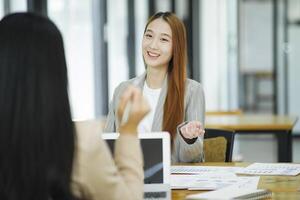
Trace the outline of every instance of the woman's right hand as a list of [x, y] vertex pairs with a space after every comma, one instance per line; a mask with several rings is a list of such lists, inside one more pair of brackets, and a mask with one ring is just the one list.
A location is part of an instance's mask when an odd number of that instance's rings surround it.
[[137, 134], [137, 128], [139, 123], [150, 110], [150, 106], [146, 100], [143, 96], [141, 90], [138, 88], [133, 86], [129, 86], [124, 92], [120, 99], [120, 100], [117, 112], [119, 121], [120, 122], [124, 114], [124, 111], [127, 104], [130, 100], [131, 106], [129, 112], [128, 118], [126, 122], [122, 124], [120, 123], [119, 130], [118, 130], [121, 134], [125, 133], [132, 134]]

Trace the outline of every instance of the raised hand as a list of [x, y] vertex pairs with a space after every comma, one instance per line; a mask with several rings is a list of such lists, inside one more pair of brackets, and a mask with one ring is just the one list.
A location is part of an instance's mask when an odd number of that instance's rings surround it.
[[[128, 115], [126, 120], [124, 122], [120, 123], [119, 132], [122, 133], [129, 133], [136, 134], [137, 132], [137, 127], [140, 122], [144, 117], [150, 110], [150, 107], [148, 103], [145, 98], [144, 98], [140, 89], [134, 86], [129, 86], [124, 92], [121, 98], [120, 99], [119, 106], [117, 111], [119, 122], [124, 121], [120, 119], [122, 119], [124, 114]], [[124, 113], [127, 104], [130, 104], [130, 109], [129, 107], [128, 113]]]
[[180, 128], [181, 133], [183, 137], [187, 139], [191, 139], [195, 138], [199, 136], [203, 136], [205, 132], [204, 128], [200, 122], [198, 121], [191, 121], [189, 122]]

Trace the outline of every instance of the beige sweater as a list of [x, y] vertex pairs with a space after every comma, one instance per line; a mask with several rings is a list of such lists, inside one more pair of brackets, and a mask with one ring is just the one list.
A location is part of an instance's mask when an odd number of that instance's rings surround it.
[[76, 157], [74, 163], [74, 169], [73, 176], [74, 182], [78, 183], [88, 190], [94, 200], [102, 199], [111, 200], [134, 200], [143, 199], [143, 164], [142, 153], [139, 141], [137, 137], [129, 134], [121, 134], [115, 145], [115, 151], [114, 160], [106, 143], [101, 137], [101, 127], [99, 121], [87, 121], [85, 122], [76, 122], [75, 125], [77, 132], [77, 148]]

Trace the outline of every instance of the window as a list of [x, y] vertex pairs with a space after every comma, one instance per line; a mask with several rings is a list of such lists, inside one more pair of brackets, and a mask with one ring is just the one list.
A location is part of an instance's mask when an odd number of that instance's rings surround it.
[[69, 83], [69, 91], [72, 113], [74, 119], [87, 119], [94, 118], [95, 114], [94, 85], [94, 71], [93, 52], [92, 19], [92, 1], [90, 0], [83, 1], [73, 0], [52, 0], [48, 2], [48, 16], [57, 24], [63, 35], [64, 39], [66, 56], [68, 69]]
[[145, 68], [142, 55], [142, 42], [144, 31], [145, 26], [147, 22], [148, 16], [147, 9], [148, 11], [148, 5], [146, 0], [139, 0], [135, 1], [135, 11], [136, 31], [136, 48], [135, 46], [136, 52], [136, 73], [137, 75], [141, 75], [145, 70]]
[[9, 12], [9, 13], [18, 12], [23, 12], [27, 11], [27, 0], [9, 0], [11, 1], [6, 1], [8, 2]]
[[127, 26], [128, 22], [127, 21], [128, 17], [127, 10], [127, 0], [107, 0], [108, 14], [107, 18], [108, 24], [107, 32], [108, 46], [108, 68], [109, 80], [108, 78], [109, 84], [109, 100], [111, 100], [115, 88], [123, 81], [128, 80], [128, 71], [127, 48], [127, 41], [128, 33]]
[[27, 0], [0, 0], [0, 19], [2, 19], [2, 18], [5, 14], [6, 13], [19, 12], [23, 12], [27, 10]]
[[0, 0], [0, 18], [1, 20], [4, 15], [4, 0]]

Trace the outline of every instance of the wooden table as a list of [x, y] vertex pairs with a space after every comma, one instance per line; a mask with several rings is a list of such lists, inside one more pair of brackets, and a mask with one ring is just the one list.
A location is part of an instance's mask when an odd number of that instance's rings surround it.
[[277, 156], [279, 162], [292, 162], [292, 130], [297, 120], [296, 117], [287, 116], [269, 115], [263, 115], [251, 114], [253, 115], [245, 114], [239, 115], [208, 115], [207, 114], [205, 128], [218, 128], [234, 130], [237, 134], [272, 134], [276, 135], [278, 145], [278, 149]]
[[[300, 199], [300, 175], [296, 176], [261, 176], [258, 187], [260, 189], [268, 189], [272, 191], [273, 193], [272, 199], [287, 199], [296, 200]], [[172, 190], [172, 200], [184, 200], [186, 196], [186, 195], [191, 194], [203, 192], [204, 191], [199, 191], [177, 190]], [[196, 165], [215, 166], [235, 166], [244, 167], [249, 165], [249, 163], [202, 163]]]

